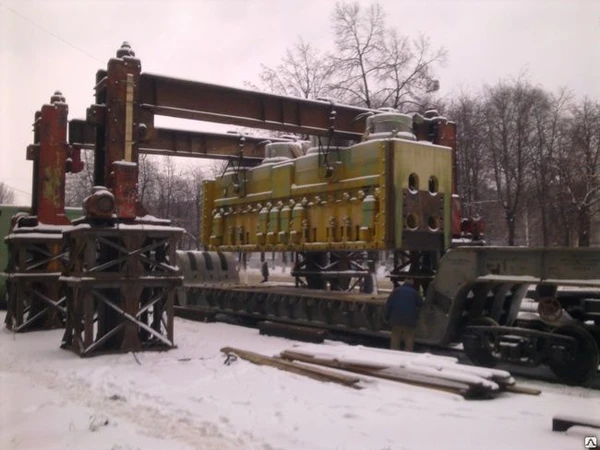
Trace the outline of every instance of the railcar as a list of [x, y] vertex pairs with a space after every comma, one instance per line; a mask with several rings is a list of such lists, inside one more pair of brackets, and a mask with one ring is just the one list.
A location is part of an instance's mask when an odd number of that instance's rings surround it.
[[[296, 258], [292, 273], [296, 287], [205, 284], [194, 289], [193, 304], [215, 310], [374, 335], [387, 335], [388, 328], [382, 317], [386, 296], [373, 290], [373, 260], [383, 251], [393, 254], [395, 263], [390, 275], [393, 280], [415, 277], [426, 298], [417, 329], [417, 343], [441, 347], [461, 342], [468, 357], [476, 363], [491, 366], [501, 361], [525, 365], [547, 364], [564, 382], [584, 384], [595, 376], [598, 365], [598, 331], [592, 320], [600, 313], [598, 299], [582, 297], [580, 305], [556, 295], [556, 288], [538, 299], [540, 315], [527, 322], [518, 313], [530, 286], [574, 285], [600, 288], [600, 252], [596, 249], [534, 249], [486, 247], [470, 233], [469, 245], [464, 247], [465, 235], [460, 236], [460, 218], [453, 203], [454, 146], [434, 144], [432, 136], [455, 132], [442, 117], [427, 118], [434, 131], [424, 135], [431, 140], [417, 138], [422, 117], [386, 112], [368, 117], [364, 140], [356, 145], [325, 148], [318, 141], [311, 146], [299, 142], [267, 144], [263, 163], [241, 171], [231, 167], [222, 177], [204, 182], [202, 243], [208, 250], [220, 252], [293, 252]], [[453, 246], [453, 238], [461, 238], [462, 247]]]

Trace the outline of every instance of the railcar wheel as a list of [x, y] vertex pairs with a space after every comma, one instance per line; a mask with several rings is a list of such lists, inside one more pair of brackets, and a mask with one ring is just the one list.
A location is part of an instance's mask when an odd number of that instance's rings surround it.
[[586, 330], [578, 326], [572, 325], [566, 325], [557, 328], [552, 332], [554, 333], [575, 338], [578, 344], [577, 352], [574, 359], [569, 361], [550, 360], [549, 365], [550, 369], [559, 379], [567, 384], [574, 385], [587, 385], [594, 377], [598, 369], [600, 363], [599, 348], [593, 336]]
[[[471, 361], [477, 365], [487, 367], [494, 367], [497, 363], [497, 361], [493, 354], [491, 344], [488, 342], [481, 343], [467, 338], [468, 330], [463, 341], [463, 348], [466, 355]], [[469, 322], [467, 326], [488, 326], [492, 327], [499, 325], [493, 318], [483, 316], [474, 319]]]

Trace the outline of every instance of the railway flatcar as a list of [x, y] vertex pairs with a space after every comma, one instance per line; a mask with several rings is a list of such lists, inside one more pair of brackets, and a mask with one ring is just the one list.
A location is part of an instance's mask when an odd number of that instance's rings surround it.
[[[245, 170], [229, 170], [220, 178], [204, 182], [202, 243], [210, 250], [237, 252], [292, 252], [296, 255], [293, 273], [297, 286], [309, 289], [254, 286], [221, 287], [206, 285], [194, 303], [217, 310], [246, 313], [252, 316], [385, 336], [388, 328], [382, 317], [386, 296], [364, 287], [377, 252], [392, 252], [395, 263], [390, 275], [395, 281], [405, 277], [416, 278], [426, 297], [417, 330], [417, 342], [438, 347], [461, 342], [467, 355], [478, 364], [490, 366], [502, 361], [525, 365], [547, 364], [563, 381], [578, 384], [586, 382], [595, 376], [598, 365], [598, 330], [591, 324], [598, 315], [598, 299], [581, 299], [581, 304], [562, 303], [555, 290], [539, 299], [540, 313], [535, 321], [518, 320], [520, 307], [530, 285], [557, 286], [565, 283], [599, 289], [600, 253], [597, 249], [527, 249], [488, 247], [477, 245], [452, 249], [452, 237], [457, 235], [453, 197], [454, 125], [433, 113], [428, 118], [386, 112], [369, 116], [363, 141], [355, 145], [325, 147], [318, 141], [309, 147], [300, 142], [268, 144], [262, 164]], [[430, 129], [419, 138], [419, 127], [424, 122]], [[557, 320], [562, 310], [571, 320]]]

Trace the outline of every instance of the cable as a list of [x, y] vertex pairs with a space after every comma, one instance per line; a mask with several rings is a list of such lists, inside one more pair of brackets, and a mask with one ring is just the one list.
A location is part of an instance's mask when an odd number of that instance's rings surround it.
[[102, 62], [101, 60], [92, 55], [86, 51], [74, 45], [52, 32], [45, 28], [13, 9], [1, 2], [0, 1], [0, 5], [19, 17], [45, 32], [50, 35], [76, 50], [97, 61]]

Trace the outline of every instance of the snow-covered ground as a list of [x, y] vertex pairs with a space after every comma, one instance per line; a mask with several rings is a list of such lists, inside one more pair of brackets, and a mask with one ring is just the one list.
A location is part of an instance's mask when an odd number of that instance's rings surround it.
[[170, 351], [102, 356], [84, 359], [59, 348], [62, 330], [14, 334], [3, 328], [0, 332], [0, 449], [145, 449], [351, 449], [396, 450], [441, 448], [446, 449], [583, 449], [584, 435], [600, 436], [600, 430], [575, 427], [564, 433], [551, 432], [552, 417], [557, 414], [600, 418], [600, 392], [583, 388], [575, 388], [516, 379], [519, 385], [542, 388], [541, 397], [504, 393], [491, 400], [465, 400], [459, 396], [383, 380], [364, 381], [362, 390], [317, 381], [238, 359], [226, 366], [220, 347], [231, 346], [271, 355], [293, 347], [294, 341], [259, 335], [257, 330], [220, 323], [198, 323], [176, 318], [175, 329], [178, 348]]

